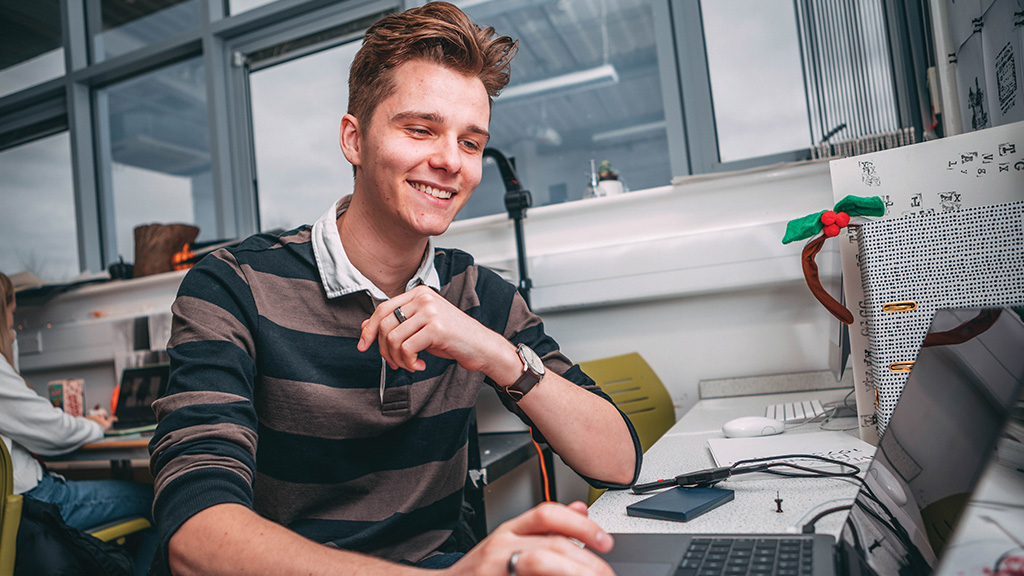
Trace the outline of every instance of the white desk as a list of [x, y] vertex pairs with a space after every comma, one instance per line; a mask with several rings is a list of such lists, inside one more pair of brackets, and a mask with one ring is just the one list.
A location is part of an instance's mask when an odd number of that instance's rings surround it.
[[[852, 503], [859, 489], [854, 482], [846, 479], [818, 478], [804, 479], [790, 478], [745, 479], [741, 476], [718, 485], [735, 491], [734, 500], [688, 522], [676, 522], [626, 516], [626, 506], [654, 494], [636, 495], [629, 491], [607, 491], [591, 506], [589, 516], [604, 529], [613, 533], [782, 533], [812, 508], [818, 508], [803, 521], [809, 520], [816, 512], [832, 507]], [[823, 404], [842, 401], [850, 389], [833, 389], [804, 392], [710, 399], [701, 400], [645, 453], [639, 484], [716, 466], [706, 443], [709, 438], [722, 438], [721, 424], [741, 416], [763, 415], [765, 405], [819, 399]], [[820, 520], [815, 527], [817, 532], [839, 535], [846, 513], [835, 513]], [[791, 435], [820, 431], [820, 423], [790, 426], [784, 434]], [[829, 423], [829, 429], [855, 428], [855, 418], [842, 418]], [[776, 512], [776, 493], [782, 498], [782, 513]], [[844, 501], [817, 506], [836, 497]], [[856, 437], [856, 430], [849, 430], [850, 434]]]
[[[589, 516], [607, 531], [617, 533], [783, 533], [813, 507], [803, 522], [824, 509], [851, 503], [859, 488], [851, 481], [840, 479], [764, 479], [749, 480], [736, 479], [719, 484], [735, 491], [735, 499], [686, 523], [626, 516], [625, 507], [650, 495], [635, 495], [628, 491], [605, 492], [590, 508]], [[990, 573], [999, 558], [1004, 557], [1001, 570], [1024, 563], [1024, 549], [1019, 536], [1024, 533], [1024, 475], [995, 465], [984, 476], [955, 533], [936, 576]], [[843, 399], [848, 390], [839, 389], [780, 394], [708, 399], [700, 401], [661, 438], [645, 455], [639, 483], [648, 482], [715, 466], [706, 442], [710, 438], [721, 437], [720, 424], [737, 417], [762, 414], [764, 405], [817, 398], [826, 403]], [[838, 512], [821, 519], [815, 526], [816, 532], [838, 536], [848, 513]], [[818, 424], [787, 429], [784, 435], [819, 431]], [[829, 428], [853, 427], [855, 423], [852, 417], [831, 422]], [[783, 514], [775, 512], [776, 490], [783, 499]], [[825, 505], [818, 505], [834, 497], [842, 500]]]

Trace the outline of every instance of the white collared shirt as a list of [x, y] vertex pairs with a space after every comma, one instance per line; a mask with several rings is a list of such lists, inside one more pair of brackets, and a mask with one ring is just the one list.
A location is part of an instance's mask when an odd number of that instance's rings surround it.
[[[337, 218], [350, 206], [352, 195], [347, 195], [335, 203], [329, 210], [314, 223], [311, 233], [311, 241], [315, 259], [320, 273], [321, 280], [328, 298], [334, 298], [361, 291], [368, 291], [375, 305], [390, 298], [367, 278], [351, 263], [343, 247], [337, 225]], [[440, 280], [434, 265], [434, 249], [432, 236], [430, 237], [419, 268], [407, 284], [406, 291], [422, 284], [440, 291]], [[380, 379], [380, 401], [383, 408], [387, 365], [383, 358]]]
[[[344, 249], [336, 223], [337, 219], [349, 206], [352, 196], [348, 195], [339, 200], [322, 216], [313, 224], [311, 235], [312, 247], [323, 285], [329, 299], [364, 290], [368, 291], [375, 301], [385, 301], [389, 297], [352, 265]], [[434, 251], [433, 238], [430, 237], [420, 266], [407, 285], [405, 290], [409, 290], [423, 283], [436, 290], [440, 289], [439, 277], [434, 266]]]

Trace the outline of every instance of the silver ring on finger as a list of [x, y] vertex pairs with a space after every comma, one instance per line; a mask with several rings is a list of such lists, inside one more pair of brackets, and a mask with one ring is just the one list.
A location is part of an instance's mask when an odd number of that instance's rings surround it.
[[521, 554], [521, 551], [514, 551], [510, 557], [507, 565], [507, 569], [509, 576], [519, 576], [517, 569], [517, 563], [519, 558]]
[[393, 313], [396, 318], [400, 324], [406, 321], [407, 319], [400, 306], [394, 309]]

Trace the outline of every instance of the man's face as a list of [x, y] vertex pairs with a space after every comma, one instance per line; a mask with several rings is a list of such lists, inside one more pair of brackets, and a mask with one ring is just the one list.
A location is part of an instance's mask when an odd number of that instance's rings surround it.
[[[469, 199], [481, 179], [482, 153], [488, 139], [487, 129], [490, 112], [488, 96], [480, 80], [422, 60], [413, 60], [394, 69], [395, 92], [377, 106], [368, 125], [361, 130], [342, 127], [342, 147], [350, 161], [358, 167], [356, 187], [373, 212], [372, 217], [392, 234], [404, 234], [411, 239], [442, 234]], [[346, 146], [346, 131], [349, 138], [356, 138], [356, 150]]]

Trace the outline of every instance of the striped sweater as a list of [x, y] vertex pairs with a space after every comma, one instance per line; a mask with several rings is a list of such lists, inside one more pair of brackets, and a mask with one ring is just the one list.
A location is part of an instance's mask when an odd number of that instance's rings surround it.
[[[427, 369], [414, 373], [386, 368], [375, 344], [363, 354], [356, 349], [361, 322], [370, 316], [378, 302], [365, 290], [328, 298], [321, 279], [308, 225], [281, 236], [255, 235], [236, 247], [208, 255], [185, 276], [173, 307], [173, 331], [168, 348], [173, 371], [166, 394], [153, 405], [160, 422], [150, 446], [156, 493], [154, 515], [161, 532], [161, 557], [171, 536], [188, 518], [207, 507], [222, 503], [238, 503], [315, 541], [397, 561], [416, 562], [438, 551], [452, 551], [452, 534], [459, 517], [467, 468], [469, 417], [484, 375], [465, 370], [453, 361], [421, 353]], [[542, 355], [547, 368], [607, 399], [592, 381], [566, 359], [511, 285], [458, 250], [436, 249], [433, 262], [443, 296], [473, 318], [516, 343], [525, 343]], [[501, 392], [505, 405], [530, 425], [528, 418]], [[631, 424], [638, 469], [642, 458]], [[590, 479], [598, 488], [612, 486]]]

